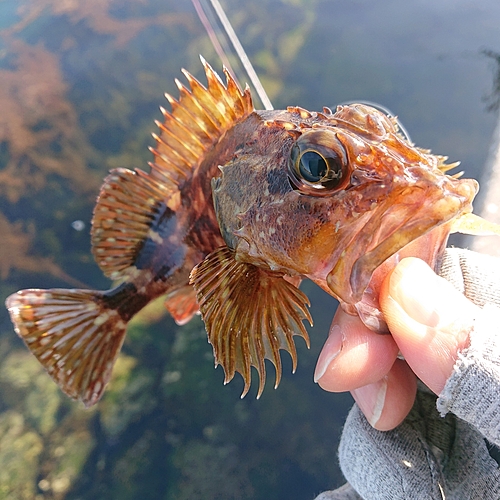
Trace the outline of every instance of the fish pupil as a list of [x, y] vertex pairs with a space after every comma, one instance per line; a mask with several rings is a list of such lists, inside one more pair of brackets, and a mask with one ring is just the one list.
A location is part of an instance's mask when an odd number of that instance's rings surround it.
[[326, 174], [328, 170], [327, 164], [325, 160], [321, 155], [317, 153], [312, 151], [307, 152], [303, 153], [300, 159], [299, 169], [300, 173], [304, 179], [310, 182], [317, 182], [321, 180]]
[[332, 139], [326, 131], [310, 131], [301, 136], [291, 149], [288, 164], [289, 179], [292, 189], [315, 196], [327, 196], [334, 190], [344, 187], [349, 177], [347, 155], [335, 135]]

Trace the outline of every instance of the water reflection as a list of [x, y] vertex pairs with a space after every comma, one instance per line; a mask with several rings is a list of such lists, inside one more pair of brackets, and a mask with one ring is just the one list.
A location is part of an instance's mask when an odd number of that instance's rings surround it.
[[[331, 321], [333, 301], [311, 285], [306, 285], [315, 321], [311, 353], [299, 344], [299, 369], [292, 377], [290, 359], [284, 355], [284, 379], [278, 391], [266, 390], [262, 399], [239, 399], [242, 385], [238, 380], [223, 388], [221, 369], [214, 370], [212, 354], [199, 319], [180, 329], [165, 315], [161, 300], [134, 321], [111, 385], [99, 407], [87, 412], [67, 400], [20, 344], [3, 310], [0, 314], [0, 465], [0, 491], [7, 498], [169, 498], [229, 498], [304, 499], [342, 482], [336, 462], [337, 435], [351, 400], [349, 396], [324, 394], [312, 381], [315, 360]], [[0, 3], [0, 292], [2, 299], [18, 288], [64, 286], [108, 287], [90, 256], [88, 231], [95, 195], [108, 169], [145, 167], [150, 158], [147, 148], [164, 91], [178, 95], [173, 79], [183, 66], [200, 76], [199, 52], [216, 67], [220, 66], [189, 0], [142, 0], [83, 2], [47, 0], [5, 1]], [[260, 2], [225, 2], [225, 7], [276, 108], [295, 104], [312, 109], [352, 99], [372, 100], [393, 109], [419, 145], [461, 161], [467, 176], [478, 175], [485, 159], [496, 115], [486, 112], [482, 98], [492, 86], [488, 60], [498, 60], [498, 32], [500, 5], [496, 2], [429, 2], [350, 2], [264, 0]]]
[[84, 222], [80, 220], [76, 220], [71, 223], [71, 227], [77, 231], [81, 231], [85, 229], [86, 226]]

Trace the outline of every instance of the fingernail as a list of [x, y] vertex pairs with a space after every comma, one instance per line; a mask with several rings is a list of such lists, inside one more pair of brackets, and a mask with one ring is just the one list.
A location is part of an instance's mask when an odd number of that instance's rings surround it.
[[436, 327], [440, 321], [440, 305], [443, 301], [447, 302], [446, 297], [448, 290], [444, 290], [440, 279], [424, 262], [417, 259], [412, 259], [412, 262], [402, 268], [397, 268], [391, 277], [391, 282], [390, 295], [403, 309], [410, 317], [419, 323], [431, 327]]
[[332, 361], [338, 356], [342, 349], [343, 343], [343, 338], [341, 329], [339, 325], [333, 325], [330, 331], [328, 339], [325, 343], [318, 359], [314, 375], [314, 382], [317, 383], [325, 373]]
[[352, 391], [351, 392], [356, 402], [364, 414], [371, 426], [374, 427], [380, 419], [384, 407], [387, 389], [387, 380], [385, 376], [384, 378], [377, 382], [364, 386]]

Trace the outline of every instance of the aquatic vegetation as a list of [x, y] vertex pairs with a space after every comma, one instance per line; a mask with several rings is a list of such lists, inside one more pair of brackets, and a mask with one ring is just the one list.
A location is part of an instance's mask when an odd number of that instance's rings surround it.
[[124, 355], [118, 359], [111, 388], [110, 393], [99, 407], [100, 419], [103, 431], [111, 439], [126, 431], [127, 427], [136, 422], [143, 416], [148, 414], [157, 406], [158, 401], [154, 394], [155, 375], [147, 367], [141, 366], [137, 367], [138, 359]]
[[44, 443], [44, 450], [39, 469], [38, 488], [48, 496], [55, 499], [66, 498], [67, 493], [73, 489], [81, 475], [92, 451], [97, 444], [92, 434], [90, 425], [92, 414], [87, 414], [79, 410], [72, 412], [59, 422], [57, 428]]
[[56, 175], [69, 180], [73, 190], [82, 194], [95, 190], [97, 186], [97, 177], [89, 174], [85, 163], [86, 157], [86, 142], [77, 122], [77, 115], [73, 105], [65, 97], [67, 89], [58, 58], [41, 45], [30, 45], [18, 38], [9, 43], [9, 67], [0, 69], [0, 110], [0, 144], [3, 151], [0, 175], [0, 195], [12, 203], [18, 202], [22, 196], [42, 190], [47, 184], [51, 176]]
[[6, 217], [0, 211], [0, 234], [2, 234], [2, 244], [0, 247], [0, 278], [4, 280], [8, 278], [11, 269], [16, 269], [24, 272], [39, 273], [48, 273], [66, 282], [75, 286], [81, 286], [80, 282], [69, 275], [65, 272], [50, 258], [33, 255], [34, 237], [29, 227], [27, 232], [22, 229], [23, 225], [21, 221], [10, 223]]
[[0, 369], [0, 386], [2, 390], [4, 403], [21, 410], [26, 421], [42, 436], [49, 434], [57, 424], [57, 415], [63, 402], [59, 394], [53, 390], [52, 386], [44, 382], [43, 372], [37, 364], [33, 364], [30, 357], [24, 356], [22, 352], [14, 351], [7, 358], [3, 359]]

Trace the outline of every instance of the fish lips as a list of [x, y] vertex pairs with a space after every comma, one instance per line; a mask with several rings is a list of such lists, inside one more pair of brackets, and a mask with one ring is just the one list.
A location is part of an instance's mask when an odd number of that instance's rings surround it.
[[[401, 250], [415, 242], [411, 249], [410, 255], [421, 258], [433, 266], [445, 247], [451, 224], [446, 224], [465, 213], [472, 212], [471, 202], [478, 189], [478, 183], [471, 179], [459, 180], [443, 175], [433, 182], [425, 181], [393, 190], [386, 199], [374, 209], [373, 214], [363, 228], [353, 239], [347, 250], [343, 253], [327, 276], [326, 280], [329, 288], [348, 312], [359, 314], [360, 305], [369, 286], [371, 299], [364, 302], [367, 307], [365, 316], [369, 317], [371, 308], [377, 315], [379, 284], [397, 263], [397, 259], [389, 259]], [[377, 284], [370, 283], [375, 272], [382, 265], [384, 273], [377, 272]], [[372, 324], [360, 314], [361, 319], [372, 329], [377, 330], [376, 323]], [[432, 237], [422, 238], [432, 232]]]

